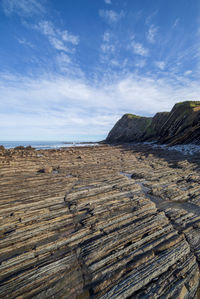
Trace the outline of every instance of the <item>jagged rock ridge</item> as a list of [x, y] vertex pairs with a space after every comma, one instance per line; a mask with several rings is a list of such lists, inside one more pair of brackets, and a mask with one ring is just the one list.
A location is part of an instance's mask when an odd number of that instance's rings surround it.
[[110, 132], [106, 138], [106, 142], [114, 143], [116, 142], [151, 141], [155, 141], [159, 143], [166, 143], [171, 145], [193, 143], [200, 144], [200, 101], [187, 101], [185, 102], [177, 103], [170, 112], [164, 112], [158, 113], [152, 118], [138, 117], [134, 116], [132, 121], [130, 121], [131, 117], [128, 117], [126, 113], [116, 124]]

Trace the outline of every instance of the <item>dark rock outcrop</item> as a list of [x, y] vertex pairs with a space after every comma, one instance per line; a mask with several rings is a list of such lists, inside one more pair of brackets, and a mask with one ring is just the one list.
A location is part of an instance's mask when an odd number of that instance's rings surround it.
[[155, 114], [155, 115], [152, 119], [151, 123], [150, 124], [147, 128], [145, 132], [142, 136], [142, 139], [154, 140], [156, 137], [161, 135], [162, 129], [164, 127], [167, 120], [169, 116], [169, 112], [159, 112]]
[[181, 102], [176, 104], [170, 112], [164, 112], [158, 113], [152, 118], [139, 117], [135, 116], [133, 119], [129, 119], [126, 114], [119, 120], [110, 132], [107, 137], [106, 142], [114, 143], [116, 142], [151, 141], [155, 141], [159, 143], [166, 143], [171, 145], [193, 143], [200, 144], [200, 101], [187, 101], [185, 102]]
[[169, 114], [166, 121], [163, 125], [159, 135], [158, 136], [158, 140], [164, 143], [177, 144], [181, 144], [193, 142], [196, 143], [200, 143], [200, 102], [186, 101], [188, 102], [177, 103], [173, 108]]
[[148, 117], [142, 117], [131, 114], [125, 114], [116, 124], [110, 132], [107, 137], [106, 141], [111, 142], [124, 142], [135, 141], [140, 140], [142, 136], [143, 136], [150, 124], [152, 120], [152, 118]]

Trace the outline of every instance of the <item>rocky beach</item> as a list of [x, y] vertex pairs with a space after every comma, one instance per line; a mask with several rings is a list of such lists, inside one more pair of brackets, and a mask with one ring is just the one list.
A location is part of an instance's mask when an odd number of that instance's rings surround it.
[[0, 298], [150, 298], [198, 298], [200, 250], [200, 163], [198, 154], [184, 155], [176, 151], [169, 151], [146, 144], [128, 144], [113, 146], [107, 144], [91, 147], [81, 147], [50, 150], [35, 150], [31, 148], [0, 149], [0, 186], [1, 190], [0, 213], [1, 232], [0, 253]]
[[200, 1], [134, 0], [0, 0], [0, 33], [1, 37], [0, 58], [0, 279], [0, 299], [200, 299], [200, 60], [199, 49], [200, 27]]

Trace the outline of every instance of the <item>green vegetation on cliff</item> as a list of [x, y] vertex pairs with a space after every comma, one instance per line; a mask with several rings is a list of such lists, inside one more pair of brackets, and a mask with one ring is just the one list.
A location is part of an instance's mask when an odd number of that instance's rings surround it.
[[134, 114], [127, 114], [129, 113], [125, 114], [126, 117], [130, 119], [136, 118], [140, 118], [142, 117]]
[[183, 101], [185, 102], [180, 102], [176, 103], [175, 107], [177, 105], [183, 105], [193, 108], [199, 106], [200, 106], [200, 101]]

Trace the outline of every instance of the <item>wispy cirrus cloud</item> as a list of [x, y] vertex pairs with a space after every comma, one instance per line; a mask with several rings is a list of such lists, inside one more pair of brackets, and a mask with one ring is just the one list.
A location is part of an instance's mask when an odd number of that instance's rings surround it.
[[156, 26], [152, 24], [149, 28], [147, 34], [147, 39], [150, 43], [154, 43], [155, 41], [155, 39], [158, 29], [159, 28], [155, 27]]
[[119, 22], [119, 20], [125, 16], [125, 14], [123, 10], [122, 9], [119, 13], [113, 10], [99, 10], [99, 14], [104, 20], [110, 24], [113, 24]]
[[[39, 15], [39, 19], [41, 19], [41, 12], [44, 16], [46, 14], [46, 10], [44, 4], [46, 0], [40, 0], [42, 1], [34, 0], [2, 0], [2, 7], [5, 14], [8, 15], [16, 14], [20, 16], [23, 20], [22, 24], [24, 24], [27, 28], [37, 30], [42, 34], [46, 36], [53, 47], [57, 50], [67, 52], [74, 52], [72, 46], [77, 46], [79, 43], [79, 36], [75, 35], [71, 33], [67, 30], [62, 30], [56, 27], [52, 22], [47, 20], [43, 20], [39, 21], [37, 25], [36, 25], [30, 21], [28, 23], [25, 19], [28, 17], [35, 15]], [[18, 41], [19, 43], [30, 46], [30, 43], [23, 38], [19, 38]]]
[[114, 56], [116, 51], [116, 42], [113, 35], [114, 34], [109, 31], [105, 31], [102, 38], [102, 43], [100, 49], [101, 49], [100, 54], [100, 62], [103, 63], [107, 63], [115, 65], [117, 65], [116, 61], [117, 63], [116, 56], [114, 60]]
[[156, 67], [157, 67], [161, 70], [164, 70], [166, 65], [167, 64], [163, 61], [155, 61], [154, 63]]
[[111, 36], [110, 32], [106, 31], [105, 33], [104, 31], [103, 40], [105, 42], [109, 42], [111, 38]]
[[85, 75], [78, 64], [74, 62], [74, 59], [64, 52], [60, 52], [56, 57], [56, 61], [60, 71], [66, 75], [72, 78], [76, 77], [77, 78], [84, 78]]
[[174, 22], [172, 26], [173, 29], [178, 26], [179, 22], [180, 22], [180, 18], [177, 18]]
[[115, 51], [115, 46], [112, 44], [102, 44], [101, 46], [101, 50], [105, 53], [114, 53]]
[[183, 73], [185, 74], [183, 75], [188, 76], [192, 74], [192, 70], [188, 70]]
[[57, 50], [63, 51], [66, 52], [71, 52], [70, 48], [66, 46], [62, 40], [58, 38], [53, 36], [49, 36], [48, 38], [51, 45]]
[[[40, 0], [42, 1], [34, 0], [3, 0], [2, 4], [3, 10], [6, 15], [16, 14], [21, 17], [22, 21], [21, 24], [27, 28], [25, 29], [37, 31], [46, 38], [47, 38], [50, 44], [54, 49], [58, 51], [58, 54], [53, 57], [52, 59], [54, 63], [59, 68], [62, 73], [64, 72], [73, 76], [76, 73], [78, 77], [83, 75], [82, 71], [81, 71], [79, 66], [74, 62], [75, 50], [79, 44], [80, 40], [78, 35], [73, 34], [67, 30], [64, 30], [55, 25], [53, 22], [48, 20], [48, 16], [47, 11], [44, 5], [46, 0]], [[34, 43], [29, 41], [22, 36], [16, 38], [19, 44], [30, 47], [37, 50], [38, 45], [34, 45]], [[28, 20], [29, 17], [36, 15], [37, 13], [37, 18], [38, 22], [36, 25], [33, 19]], [[31, 59], [34, 59], [33, 55]], [[37, 60], [37, 57], [34, 58]]]
[[130, 48], [134, 53], [135, 54], [142, 56], [144, 56], [144, 57], [149, 55], [149, 50], [142, 45], [142, 43], [136, 42], [134, 39], [131, 43]]
[[29, 41], [24, 38], [16, 38], [19, 44], [21, 44], [27, 46], [31, 48], [34, 48], [34, 45]]
[[62, 52], [63, 53], [60, 53], [57, 57], [58, 62], [60, 65], [64, 65], [62, 64], [68, 65], [72, 62], [70, 57], [66, 54]]
[[[170, 110], [175, 102], [189, 99], [197, 100], [200, 93], [199, 80], [195, 77], [197, 73], [195, 68], [198, 57], [198, 42], [192, 43], [190, 47], [184, 46], [191, 38], [181, 35], [177, 36], [178, 30], [171, 31], [172, 27], [178, 26], [178, 20], [170, 18], [170, 26], [159, 22], [162, 17], [156, 18], [158, 11], [154, 11], [145, 19], [150, 10], [140, 9], [138, 15], [133, 16], [131, 7], [135, 9], [135, 13], [141, 1], [135, 7], [133, 1], [126, 1], [126, 5], [119, 6], [120, 1], [103, 0], [98, 3], [106, 9], [99, 9], [99, 18], [94, 27], [94, 32], [80, 27], [85, 21], [70, 28], [71, 20], [61, 19], [67, 12], [52, 12], [48, 6], [48, 0], [0, 0], [5, 14], [9, 17], [7, 21], [12, 22], [11, 15], [16, 14], [20, 19], [13, 18], [12, 25], [18, 22], [18, 27], [26, 24], [26, 28], [19, 28], [19, 33], [16, 38], [20, 44], [30, 48], [32, 43], [34, 48], [23, 50], [33, 61], [29, 67], [28, 72], [24, 71], [27, 64], [23, 64], [23, 59], [19, 60], [20, 67], [17, 72], [16, 63], [5, 62], [5, 68], [13, 69], [12, 73], [0, 73], [0, 115], [1, 137], [23, 139], [27, 136], [36, 139], [39, 133], [41, 139], [73, 139], [85, 134], [91, 140], [90, 136], [102, 135], [97, 139], [103, 139], [119, 117], [123, 114], [128, 112], [143, 115], [148, 115], [164, 110]], [[17, 57], [23, 56], [23, 52], [19, 53], [19, 45], [17, 45]], [[113, 3], [118, 10], [107, 9], [113, 7], [108, 5]], [[106, 24], [99, 23], [100, 17]], [[134, 36], [130, 37], [130, 32], [134, 32]], [[102, 27], [106, 28], [102, 35]], [[89, 21], [94, 21], [93, 16]], [[69, 8], [67, 3], [65, 9]], [[159, 32], [159, 43], [157, 36]], [[77, 29], [77, 33], [72, 31]], [[100, 24], [99, 28], [95, 26]]]
[[79, 43], [79, 37], [70, 33], [66, 30], [62, 31], [59, 29], [55, 28], [55, 27], [52, 22], [48, 21], [43, 21], [38, 24], [40, 25], [36, 27], [42, 32], [42, 33], [48, 37], [59, 37], [63, 42], [67, 42], [72, 44], [74, 45], [78, 45]]
[[72, 52], [72, 50], [73, 49], [69, 48], [69, 45], [77, 46], [79, 43], [79, 37], [70, 33], [66, 30], [63, 31], [55, 27], [52, 22], [47, 21], [43, 21], [34, 27], [47, 37], [50, 43], [55, 49], [60, 50], [66, 52]]
[[41, 1], [35, 0], [18, 0], [20, 1], [14, 0], [2, 0], [2, 2], [1, 4], [5, 14], [9, 16], [9, 15], [16, 14], [20, 16], [21, 17], [29, 17], [35, 15], [43, 14], [45, 10], [43, 5], [44, 1], [42, 0]]
[[110, 53], [114, 53], [115, 51], [115, 46], [113, 42], [113, 36], [109, 31], [105, 31], [103, 35], [103, 43], [101, 45], [101, 50], [105, 53], [109, 54]]

